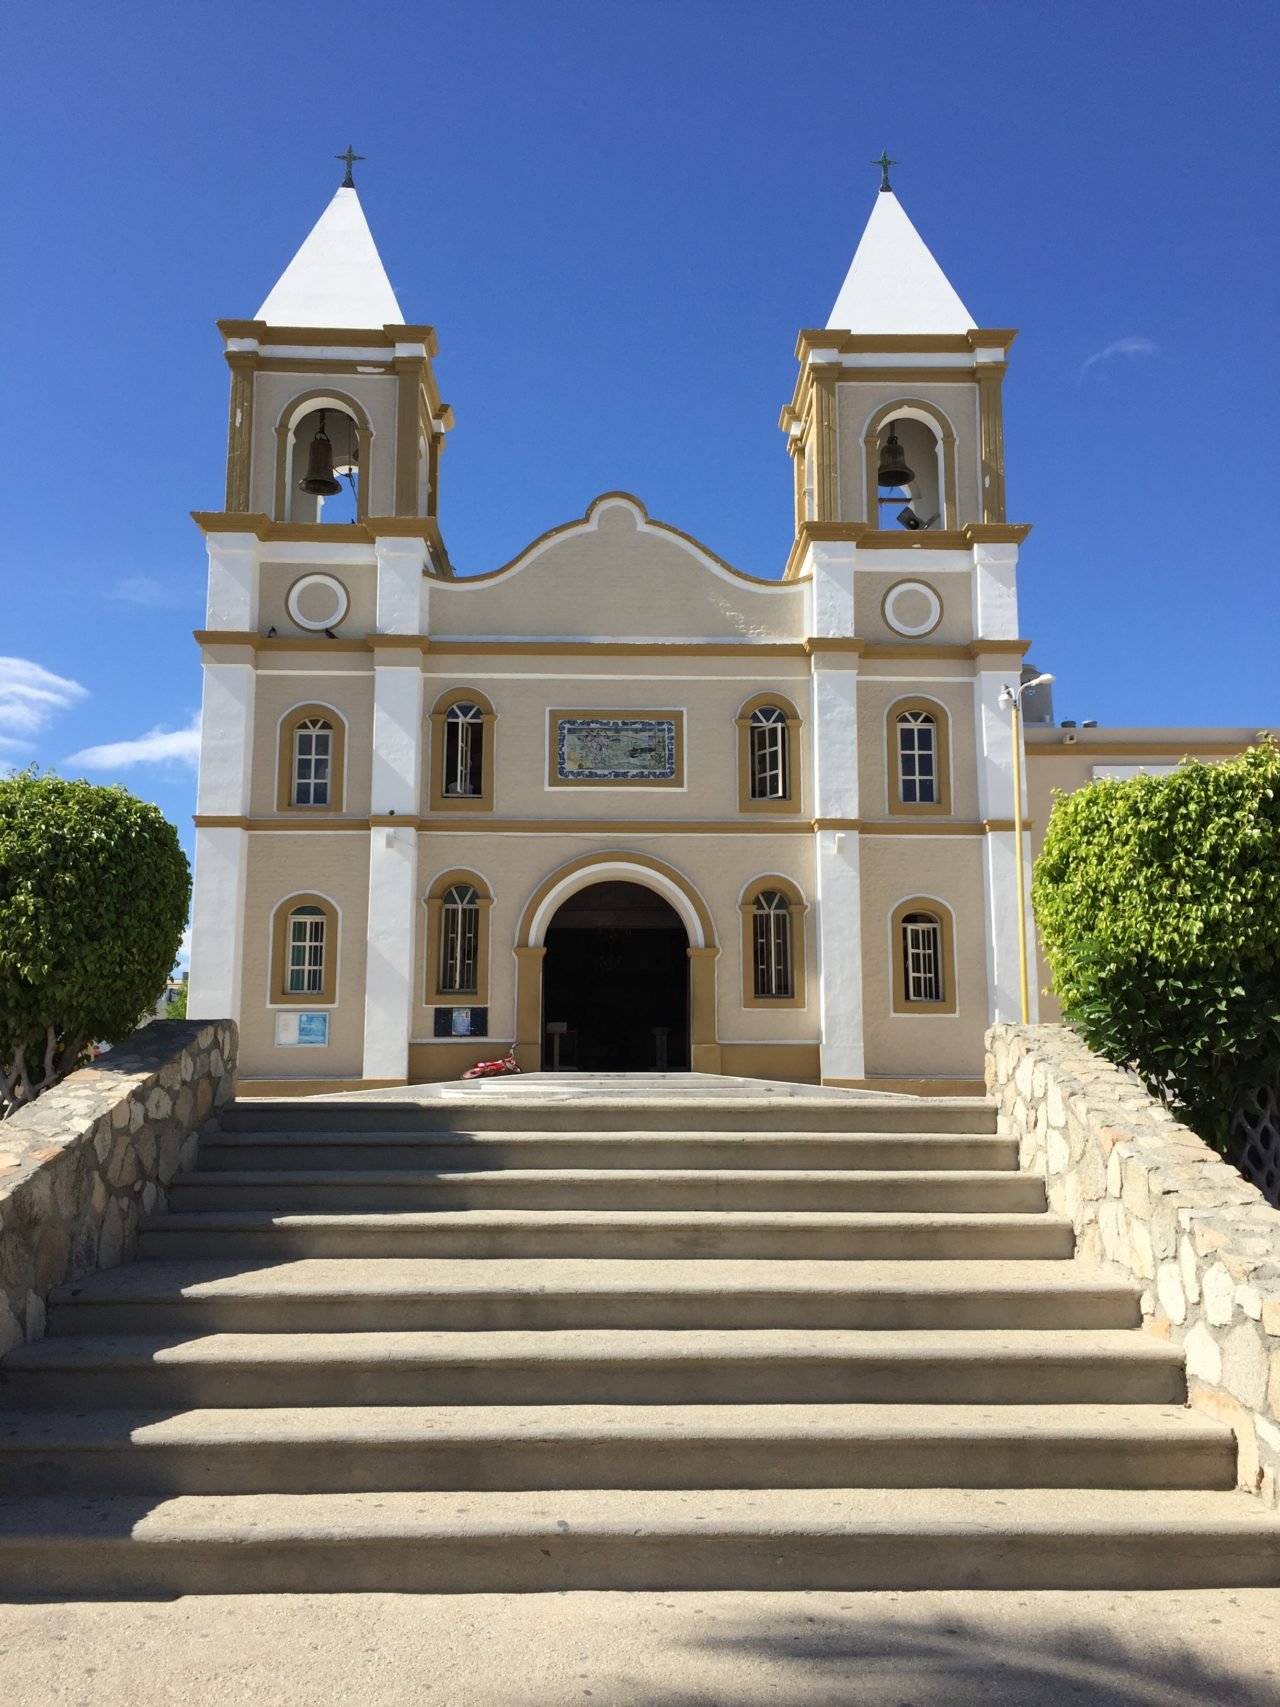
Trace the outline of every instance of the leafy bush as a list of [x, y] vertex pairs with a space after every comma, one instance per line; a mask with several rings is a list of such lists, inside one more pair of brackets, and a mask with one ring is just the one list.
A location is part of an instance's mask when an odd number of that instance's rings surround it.
[[0, 1118], [25, 1104], [72, 1069], [92, 1041], [117, 1042], [133, 1030], [164, 988], [180, 943], [190, 894], [189, 868], [174, 829], [156, 808], [120, 789], [26, 771], [0, 780]]
[[1229, 1149], [1231, 1115], [1251, 1090], [1274, 1083], [1280, 1068], [1280, 748], [1270, 739], [1221, 765], [1189, 764], [1168, 776], [1141, 776], [1129, 781], [1100, 780], [1056, 800], [1032, 886], [1037, 923], [1064, 1016], [1106, 1059], [1136, 1068], [1149, 1087], [1217, 1148]]

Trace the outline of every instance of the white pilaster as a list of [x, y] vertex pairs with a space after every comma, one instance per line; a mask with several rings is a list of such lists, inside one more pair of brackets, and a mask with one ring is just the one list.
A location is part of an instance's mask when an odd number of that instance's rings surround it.
[[377, 569], [376, 627], [378, 632], [392, 634], [421, 634], [426, 632], [426, 614], [427, 581], [424, 572], [426, 561], [426, 545], [422, 538], [378, 537], [375, 542]]
[[[1020, 1013], [1015, 841], [1012, 831], [995, 831], [984, 837], [984, 887], [989, 1018], [993, 1022], [1018, 1022]], [[1016, 686], [1018, 671], [1016, 661], [1011, 668], [978, 672], [974, 682], [978, 768], [979, 816], [985, 820], [1011, 820], [1014, 812], [1012, 726], [1009, 712], [998, 704], [1005, 682]], [[1033, 939], [1029, 897], [1031, 858], [1030, 833], [1024, 831], [1024, 858], [1026, 867], [1028, 938]], [[1030, 1011], [1033, 1021], [1039, 1009], [1035, 988], [1030, 993]], [[1023, 808], [1026, 812], [1025, 761], [1023, 767]], [[1029, 940], [1029, 953], [1034, 955], [1034, 941]]]
[[405, 1080], [408, 1076], [408, 1055], [412, 1006], [417, 867], [417, 832], [411, 825], [396, 827], [374, 827], [370, 833], [369, 900], [363, 1074], [366, 1079]]
[[240, 828], [201, 827], [196, 830], [188, 1010], [191, 1018], [212, 1019], [231, 1018], [241, 1022], [241, 972], [244, 935], [248, 834]]
[[1019, 637], [1016, 578], [1018, 554], [1017, 545], [999, 544], [979, 544], [974, 547], [973, 605], [972, 616], [974, 638], [993, 640], [1015, 639]]
[[[189, 1007], [193, 1017], [241, 1019], [241, 966], [243, 947], [248, 846], [248, 832], [235, 825], [199, 827], [196, 838]], [[252, 654], [243, 647], [244, 661], [205, 662], [197, 813], [208, 817], [243, 818], [248, 812], [255, 687]]]
[[210, 534], [207, 539], [209, 566], [206, 619], [206, 629], [245, 632], [256, 631], [258, 624], [258, 571], [260, 543], [254, 536], [241, 533]]
[[821, 1077], [857, 1080], [865, 1076], [860, 885], [860, 840], [857, 833], [825, 830], [817, 832], [817, 931], [821, 1037]]
[[[415, 934], [418, 923], [417, 882], [417, 833], [411, 821], [418, 815], [421, 764], [423, 680], [418, 657], [401, 649], [375, 648], [372, 777], [372, 809], [375, 819], [393, 814], [407, 819], [404, 825], [380, 825], [371, 829], [367, 960], [363, 1076], [372, 1079], [406, 1079], [408, 1072]], [[382, 608], [383, 560], [379, 558], [379, 607]]]

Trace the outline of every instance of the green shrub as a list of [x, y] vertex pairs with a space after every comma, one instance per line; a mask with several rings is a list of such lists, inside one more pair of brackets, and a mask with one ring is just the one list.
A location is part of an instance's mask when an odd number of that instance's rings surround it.
[[1232, 1113], [1249, 1091], [1274, 1082], [1280, 1069], [1280, 748], [1270, 739], [1221, 765], [1190, 763], [1171, 775], [1099, 781], [1056, 799], [1032, 885], [1036, 919], [1064, 1017], [1104, 1057], [1135, 1068], [1149, 1087], [1209, 1141], [1227, 1150]]
[[153, 1008], [173, 966], [186, 918], [190, 889], [189, 869], [174, 829], [157, 809], [118, 787], [105, 787], [27, 771], [0, 780], [0, 1118], [27, 1102], [73, 1069], [86, 1046], [95, 1041], [118, 1042]]

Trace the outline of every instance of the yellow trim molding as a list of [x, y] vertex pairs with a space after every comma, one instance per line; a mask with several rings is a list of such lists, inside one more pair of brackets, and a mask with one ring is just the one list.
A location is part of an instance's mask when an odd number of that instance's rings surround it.
[[[950, 908], [935, 898], [915, 897], [902, 902], [894, 909], [890, 923], [892, 1011], [895, 1016], [918, 1017], [936, 1015], [954, 1015], [957, 1011], [957, 987], [954, 944], [954, 922]], [[906, 915], [918, 912], [925, 913], [939, 924], [943, 999], [937, 1002], [909, 1001], [906, 996], [903, 944], [903, 929]]]
[[[295, 707], [280, 722], [278, 734], [277, 790], [276, 807], [281, 812], [322, 815], [331, 818], [342, 813], [345, 801], [345, 760], [346, 728], [345, 719], [331, 706], [319, 702]], [[298, 805], [294, 799], [294, 743], [298, 726], [307, 719], [322, 719], [332, 732], [330, 763], [329, 804], [322, 806]], [[242, 827], [250, 827], [246, 820]]]
[[[923, 695], [909, 695], [892, 702], [885, 715], [886, 777], [887, 809], [890, 814], [913, 818], [936, 818], [950, 815], [951, 804], [950, 713], [941, 702]], [[933, 720], [935, 735], [935, 765], [938, 800], [927, 803], [910, 803], [903, 799], [902, 755], [899, 741], [898, 718], [909, 713], [923, 713]]]
[[[745, 814], [794, 815], [800, 813], [803, 803], [802, 741], [802, 721], [792, 702], [782, 694], [756, 693], [742, 705], [735, 719], [738, 736], [738, 785], [739, 811]], [[785, 797], [753, 798], [751, 792], [751, 720], [754, 712], [769, 707], [777, 707], [786, 718], [786, 755], [785, 760], [788, 788]]]
[[[770, 874], [751, 880], [738, 906], [741, 918], [742, 1002], [744, 1008], [761, 1009], [797, 1009], [806, 1007], [806, 929], [805, 918], [808, 908], [799, 889], [791, 880], [776, 874]], [[756, 995], [754, 975], [754, 917], [757, 900], [765, 891], [776, 891], [785, 898], [790, 925], [792, 993], [789, 997], [769, 997]]]
[[[468, 686], [449, 689], [437, 699], [429, 716], [431, 736], [430, 771], [430, 811], [446, 813], [491, 813], [494, 805], [494, 789], [496, 718], [492, 703], [485, 694]], [[475, 704], [481, 712], [481, 790], [479, 795], [449, 795], [444, 792], [444, 770], [447, 716], [451, 707], [463, 703]]]

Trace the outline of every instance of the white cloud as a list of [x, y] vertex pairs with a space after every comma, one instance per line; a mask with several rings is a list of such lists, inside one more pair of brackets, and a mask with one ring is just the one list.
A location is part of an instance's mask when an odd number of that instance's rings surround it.
[[1081, 380], [1089, 370], [1116, 357], [1159, 356], [1161, 352], [1158, 345], [1149, 338], [1141, 336], [1129, 336], [1114, 340], [1102, 349], [1089, 356], [1081, 366], [1079, 376]]
[[74, 680], [56, 675], [33, 661], [15, 657], [0, 656], [0, 743], [8, 750], [26, 750], [30, 737], [39, 733], [53, 717], [87, 697], [87, 690]]
[[184, 730], [168, 731], [158, 727], [141, 737], [91, 746], [72, 755], [65, 763], [69, 766], [78, 766], [88, 770], [119, 771], [141, 764], [175, 762], [194, 766], [198, 760], [200, 737], [200, 719], [198, 713]]
[[153, 576], [139, 575], [117, 580], [107, 595], [113, 601], [155, 608], [177, 608], [193, 602], [189, 590], [180, 585]]

